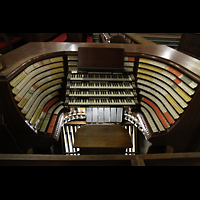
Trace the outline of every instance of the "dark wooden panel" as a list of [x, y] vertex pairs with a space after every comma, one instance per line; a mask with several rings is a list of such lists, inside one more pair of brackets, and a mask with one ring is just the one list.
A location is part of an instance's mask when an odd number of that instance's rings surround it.
[[83, 42], [83, 34], [81, 33], [67, 33], [67, 41], [70, 42]]
[[124, 49], [120, 48], [103, 48], [85, 47], [79, 47], [78, 50], [78, 57], [79, 61], [78, 62], [78, 66], [80, 70], [82, 69], [101, 70], [113, 69], [114, 70], [123, 70], [124, 66]]
[[48, 41], [53, 38], [55, 37], [60, 33], [24, 33], [24, 37], [26, 42], [39, 42]]
[[183, 33], [178, 47], [178, 50], [184, 53], [194, 57], [198, 59], [200, 59], [200, 34], [188, 33]]
[[145, 166], [200, 166], [200, 154], [198, 153], [167, 153], [163, 154], [153, 154], [139, 155], [138, 157], [141, 159], [143, 159]]

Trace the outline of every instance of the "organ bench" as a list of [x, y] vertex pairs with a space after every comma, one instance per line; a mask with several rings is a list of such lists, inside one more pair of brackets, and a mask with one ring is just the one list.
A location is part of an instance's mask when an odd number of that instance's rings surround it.
[[172, 146], [175, 152], [195, 151], [199, 147], [200, 109], [200, 89], [199, 85], [200, 79], [200, 61], [166, 46], [153, 45], [120, 44], [56, 43], [34, 42], [20, 47], [2, 56], [6, 67], [0, 71], [0, 98], [1, 108], [9, 124], [10, 130], [21, 150], [25, 153], [32, 147], [50, 147], [61, 138], [63, 145], [64, 154], [80, 155], [80, 149], [73, 146], [76, 139], [76, 132], [87, 124], [87, 127], [106, 124], [124, 127], [130, 136], [133, 146], [127, 146], [126, 155], [137, 153], [136, 132], [140, 131], [153, 146], [168, 145]]

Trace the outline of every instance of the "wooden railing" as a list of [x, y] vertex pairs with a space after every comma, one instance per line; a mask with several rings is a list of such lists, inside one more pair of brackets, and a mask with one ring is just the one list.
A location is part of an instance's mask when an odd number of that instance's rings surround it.
[[156, 45], [156, 43], [150, 41], [135, 33], [119, 33], [119, 35], [120, 35], [125, 39], [127, 43], [133, 44], [137, 44], [150, 45]]
[[196, 153], [178, 153], [156, 154], [132, 155], [133, 156], [117, 155], [87, 155], [77, 156], [55, 155], [42, 155], [20, 154], [0, 154], [0, 166], [200, 166], [200, 152]]

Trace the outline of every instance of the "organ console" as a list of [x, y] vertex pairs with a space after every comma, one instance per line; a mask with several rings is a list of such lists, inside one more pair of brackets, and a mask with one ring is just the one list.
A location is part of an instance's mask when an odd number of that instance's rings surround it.
[[21, 150], [26, 153], [29, 148], [38, 147], [50, 147], [61, 139], [63, 146], [63, 153], [69, 155], [80, 155], [80, 149], [73, 146], [77, 131], [86, 125], [103, 125], [107, 124], [120, 126], [125, 128], [129, 134], [133, 146], [126, 148], [125, 156], [138, 153], [137, 132], [142, 133], [147, 141], [151, 142], [153, 146], [166, 145], [172, 146], [175, 152], [194, 151], [198, 148], [200, 139], [199, 134], [200, 102], [200, 73], [199, 69], [200, 61], [166, 46], [154, 45], [114, 44], [58, 43], [49, 43], [38, 42], [27, 44], [2, 56], [7, 67], [0, 72], [0, 95], [1, 108], [8, 121], [10, 130]]

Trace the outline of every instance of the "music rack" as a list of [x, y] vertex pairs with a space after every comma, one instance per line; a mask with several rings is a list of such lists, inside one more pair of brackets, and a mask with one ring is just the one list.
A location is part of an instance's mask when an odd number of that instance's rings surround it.
[[[200, 61], [166, 46], [154, 45], [104, 44], [62, 43], [58, 44], [52, 43], [29, 43], [13, 51], [3, 55], [6, 67], [0, 74], [1, 107], [10, 125], [12, 133], [23, 152], [33, 147], [50, 147], [58, 141], [61, 136], [65, 147], [64, 151], [74, 155], [78, 153], [73, 147], [76, 130], [87, 124], [97, 124], [112, 123], [120, 125], [127, 129], [134, 144], [133, 149], [127, 149], [126, 155], [134, 153], [137, 145], [134, 136], [137, 131], [141, 131], [145, 138], [154, 145], [171, 145], [175, 152], [186, 151], [193, 151], [198, 148], [200, 138], [198, 133], [199, 123], [199, 107], [200, 93], [199, 89], [200, 75], [198, 67]], [[116, 56], [116, 60], [105, 56], [110, 53], [112, 57], [112, 50], [117, 53], [118, 49], [122, 49], [121, 56]], [[96, 59], [86, 57], [92, 55], [92, 51]], [[98, 51], [105, 52], [98, 56]], [[82, 52], [79, 56], [79, 47]], [[119, 66], [115, 65], [115, 61]]]

